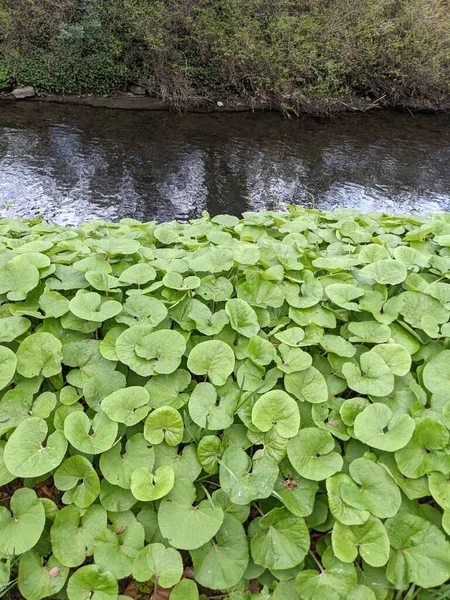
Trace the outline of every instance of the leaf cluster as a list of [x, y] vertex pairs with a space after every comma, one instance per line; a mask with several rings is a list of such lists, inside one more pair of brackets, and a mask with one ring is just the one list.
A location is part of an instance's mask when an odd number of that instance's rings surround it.
[[[16, 579], [23, 598], [35, 600], [55, 595], [72, 600], [116, 600], [131, 578], [140, 584], [172, 589], [170, 598], [192, 600], [213, 589], [235, 600], [383, 600], [429, 594], [450, 579], [450, 397], [450, 218], [444, 214], [425, 219], [341, 210], [325, 213], [290, 206], [289, 213], [245, 213], [242, 220], [226, 215], [202, 218], [183, 225], [176, 223], [90, 222], [75, 230], [38, 221], [0, 220], [0, 483], [8, 498], [0, 503], [0, 586]], [[259, 592], [248, 584], [257, 579]]]

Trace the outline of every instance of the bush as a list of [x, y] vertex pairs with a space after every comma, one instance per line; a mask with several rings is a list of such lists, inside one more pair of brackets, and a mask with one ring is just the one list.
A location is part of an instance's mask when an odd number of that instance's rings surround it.
[[[450, 89], [450, 13], [447, 0], [304, 0], [160, 0], [58, 0], [0, 0], [0, 57], [17, 82], [36, 86], [42, 92], [58, 91], [108, 93], [124, 89], [132, 82], [144, 85], [151, 95], [162, 97], [177, 106], [193, 104], [201, 99], [233, 101], [242, 97], [248, 103], [262, 102], [289, 109], [326, 110], [333, 105], [342, 107], [342, 95], [367, 95], [387, 105], [446, 103]], [[42, 61], [32, 70], [27, 62], [38, 55]]]
[[450, 502], [447, 485], [450, 471], [450, 347], [450, 215], [441, 214], [429, 219], [340, 210], [326, 213], [291, 206], [289, 214], [245, 213], [243, 221], [231, 216], [203, 217], [190, 223], [90, 222], [76, 230], [37, 221], [0, 220], [0, 389], [0, 486], [0, 580], [7, 590], [18, 580], [19, 592], [28, 600], [59, 594], [57, 598], [114, 600], [133, 578], [142, 592], [173, 587], [172, 600], [227, 594], [234, 600], [356, 599], [444, 598], [450, 573]]

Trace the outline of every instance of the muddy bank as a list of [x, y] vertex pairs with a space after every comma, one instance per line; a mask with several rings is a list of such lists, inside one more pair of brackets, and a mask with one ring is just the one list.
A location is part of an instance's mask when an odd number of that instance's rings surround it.
[[157, 98], [146, 96], [137, 96], [130, 93], [121, 93], [113, 96], [85, 95], [71, 95], [53, 94], [18, 100], [10, 93], [0, 93], [0, 101], [9, 102], [18, 102], [78, 105], [100, 108], [143, 111], [175, 111], [199, 113], [208, 113], [212, 112], [225, 113], [268, 111], [277, 111], [292, 115], [307, 114], [313, 116], [321, 116], [349, 112], [361, 113], [383, 109], [408, 110], [414, 112], [436, 113], [450, 111], [450, 98], [438, 104], [425, 104], [412, 101], [406, 104], [398, 105], [393, 105], [387, 102], [383, 97], [376, 99], [364, 98], [357, 96], [343, 96], [336, 98], [328, 98], [307, 100], [294, 110], [274, 102], [246, 102], [242, 100], [220, 100], [214, 101], [202, 98], [197, 98], [177, 106], [172, 102]]

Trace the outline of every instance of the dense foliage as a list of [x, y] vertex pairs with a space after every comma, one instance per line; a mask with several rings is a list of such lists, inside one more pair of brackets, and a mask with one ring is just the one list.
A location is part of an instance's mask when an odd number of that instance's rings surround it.
[[107, 94], [124, 89], [132, 82], [142, 85], [154, 96], [159, 96], [178, 105], [193, 104], [202, 98], [210, 101], [243, 98], [248, 102], [270, 103], [288, 110], [326, 108], [332, 100], [348, 93], [366, 96], [383, 104], [434, 103], [448, 100], [450, 73], [450, 12], [446, 0], [282, 0], [72, 0], [0, 0], [0, 88], [16, 84], [37, 86], [38, 91], [71, 93], [90, 92]]
[[90, 222], [75, 230], [38, 221], [0, 220], [0, 486], [0, 583], [7, 590], [15, 584], [27, 600], [55, 595], [72, 600], [115, 600], [133, 578], [143, 590], [172, 588], [171, 600], [196, 600], [202, 594], [241, 600], [378, 600], [447, 598], [450, 569], [450, 346], [450, 215], [440, 214], [429, 220], [342, 210], [326, 213], [291, 206], [289, 214], [246, 213], [241, 221], [231, 216], [203, 217], [190, 223]]

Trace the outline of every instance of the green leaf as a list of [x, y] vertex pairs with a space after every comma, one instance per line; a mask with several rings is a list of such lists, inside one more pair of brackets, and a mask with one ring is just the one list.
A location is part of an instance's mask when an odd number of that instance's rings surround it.
[[308, 517], [313, 511], [316, 493], [318, 489], [318, 483], [303, 478], [293, 469], [288, 461], [284, 461], [281, 465], [281, 471], [274, 488], [274, 495], [278, 493], [279, 498], [287, 509], [296, 516], [301, 517]]
[[390, 548], [388, 535], [384, 526], [380, 520], [374, 517], [370, 517], [364, 524], [358, 525], [343, 525], [338, 521], [334, 524], [332, 534], [332, 540], [333, 550], [337, 558], [344, 562], [351, 563], [355, 561], [359, 553], [365, 562], [370, 565], [376, 567], [383, 567], [388, 561]]
[[134, 561], [133, 570], [133, 577], [138, 581], [145, 581], [152, 580], [157, 581], [158, 585], [164, 588], [171, 587], [180, 581], [183, 571], [183, 565], [181, 556], [179, 552], [172, 548], [166, 548], [160, 543], [146, 545], [139, 553]]
[[326, 382], [322, 374], [314, 366], [302, 371], [289, 374], [285, 376], [285, 382], [286, 390], [302, 402], [305, 401], [314, 404], [328, 401], [328, 390]]
[[348, 504], [360, 510], [368, 510], [374, 516], [382, 519], [392, 517], [398, 512], [401, 502], [401, 494], [397, 485], [393, 479], [383, 467], [366, 458], [358, 458], [350, 463], [349, 470], [353, 482], [344, 483], [341, 489], [342, 499]]
[[212, 539], [200, 548], [190, 551], [193, 563], [195, 579], [201, 586], [212, 589], [230, 589], [239, 583], [246, 571], [249, 559], [248, 544], [245, 531], [240, 522], [231, 516], [225, 514], [223, 523]]
[[117, 579], [123, 579], [131, 574], [135, 558], [144, 545], [144, 526], [133, 518], [135, 517], [127, 518], [126, 513], [119, 513], [113, 521], [113, 526], [104, 529], [94, 540], [94, 560], [96, 565], [103, 571], [109, 571]]
[[9, 301], [18, 301], [23, 300], [27, 297], [28, 293], [38, 285], [40, 276], [38, 269], [32, 264], [27, 261], [26, 257], [15, 257], [0, 268], [0, 294], [6, 294]]
[[124, 450], [121, 442], [117, 443], [111, 448], [100, 455], [100, 467], [102, 474], [110, 484], [126, 489], [130, 489], [131, 483], [131, 476], [133, 471], [142, 467], [146, 467], [152, 470], [155, 460], [155, 451], [141, 433], [137, 433], [126, 441]]
[[450, 455], [444, 450], [449, 442], [449, 432], [443, 423], [434, 419], [427, 417], [417, 423], [412, 437], [408, 444], [395, 453], [395, 459], [400, 471], [404, 476], [415, 479], [433, 471], [439, 471], [443, 473], [448, 473], [450, 469]]
[[287, 438], [294, 437], [298, 432], [300, 425], [300, 413], [296, 402], [285, 392], [279, 390], [269, 392], [260, 397], [253, 406], [252, 413], [252, 420], [254, 424], [259, 430], [264, 432], [274, 428], [280, 436]]
[[268, 498], [273, 491], [279, 470], [275, 460], [271, 456], [267, 455], [252, 460], [243, 449], [237, 446], [229, 446], [225, 451], [220, 462], [220, 483], [222, 488], [229, 496], [232, 502], [239, 505], [244, 505], [249, 503], [253, 500], [264, 498]]
[[30, 378], [41, 375], [48, 378], [56, 375], [61, 372], [62, 350], [62, 346], [60, 341], [50, 333], [34, 333], [25, 338], [17, 350], [17, 369], [19, 373], [25, 377]]
[[311, 427], [309, 428], [301, 429], [298, 435], [289, 440], [287, 452], [290, 461], [295, 469], [301, 476], [311, 480], [318, 481], [326, 479], [342, 469], [343, 462], [342, 458], [338, 453], [334, 451], [335, 445], [334, 441], [330, 433]]
[[[93, 504], [85, 512], [74, 505], [68, 506], [57, 512], [55, 519], [50, 532], [53, 552], [57, 560], [67, 567], [75, 567], [80, 565], [85, 561], [86, 557], [93, 554], [94, 539], [106, 528], [107, 522], [107, 515], [105, 509], [97, 504]], [[70, 543], [66, 542], [70, 539]]]
[[175, 585], [171, 592], [171, 600], [199, 600], [199, 596], [197, 587], [194, 581], [187, 579], [183, 579]]
[[364, 295], [364, 291], [362, 289], [350, 284], [332, 284], [327, 286], [325, 290], [326, 294], [334, 304], [348, 310], [359, 311], [359, 306], [354, 300]]
[[[144, 336], [141, 340], [137, 341], [135, 348], [136, 355], [146, 361], [145, 366], [145, 375], [166, 374], [174, 372], [179, 366], [186, 347], [186, 343], [184, 337], [178, 332], [171, 330], [159, 330]], [[134, 369], [139, 374], [144, 375], [142, 369], [138, 370]]]
[[275, 508], [258, 521], [258, 531], [251, 541], [251, 548], [252, 556], [255, 562], [267, 568], [280, 570], [293, 568], [301, 562], [308, 552], [310, 545], [309, 531], [303, 519], [294, 515], [285, 509], [281, 508]]
[[81, 508], [86, 508], [92, 504], [97, 497], [100, 491], [100, 482], [97, 474], [91, 463], [84, 457], [76, 455], [65, 460], [59, 467], [54, 474], [54, 482], [56, 487], [61, 490], [70, 492], [64, 495], [62, 500], [66, 503], [73, 503]]
[[46, 421], [37, 417], [31, 417], [20, 424], [8, 439], [4, 452], [4, 459], [7, 469], [18, 477], [32, 477], [44, 475], [57, 467], [62, 461], [67, 449], [67, 441], [62, 431], [55, 431], [47, 437], [48, 429]]
[[368, 445], [378, 449], [390, 452], [394, 452], [405, 446], [410, 440], [413, 434], [415, 427], [415, 422], [408, 414], [399, 414], [393, 415], [389, 407], [381, 403], [377, 403], [369, 405], [361, 412], [356, 417], [354, 423], [354, 433], [356, 438]]
[[114, 317], [122, 311], [122, 307], [121, 303], [114, 300], [108, 300], [104, 298], [99, 294], [95, 292], [89, 292], [85, 290], [79, 290], [69, 304], [70, 311], [77, 317], [83, 320], [89, 321], [102, 322], [110, 318]]
[[356, 508], [345, 501], [342, 494], [344, 489], [348, 489], [348, 487], [353, 485], [353, 481], [349, 475], [344, 473], [342, 473], [329, 477], [326, 481], [326, 488], [328, 496], [328, 503], [331, 514], [335, 519], [344, 525], [361, 525], [369, 519], [370, 514], [368, 510]]
[[0, 345], [0, 389], [2, 389], [10, 383], [14, 376], [16, 370], [17, 360], [16, 355], [8, 348]]
[[238, 390], [233, 388], [229, 389], [225, 385], [217, 390], [211, 383], [199, 383], [194, 389], [189, 400], [189, 413], [193, 421], [201, 427], [211, 430], [220, 430], [225, 429], [232, 425], [237, 405]]
[[212, 340], [197, 344], [191, 351], [188, 357], [187, 365], [189, 370], [196, 375], [206, 375], [213, 385], [220, 386], [225, 384], [229, 375], [233, 372], [235, 361], [234, 353], [229, 345], [219, 340]]
[[19, 563], [18, 585], [20, 593], [28, 600], [39, 600], [46, 597], [55, 595], [61, 590], [64, 585], [68, 575], [69, 569], [56, 560], [52, 554], [44, 565], [44, 559], [35, 551], [30, 551], [22, 556]]
[[118, 429], [117, 423], [113, 421], [103, 412], [96, 413], [92, 421], [84, 412], [72, 412], [66, 419], [64, 423], [64, 434], [71, 445], [78, 450], [87, 454], [99, 454], [111, 448], [116, 438]]
[[169, 495], [162, 499], [158, 513], [158, 522], [162, 535], [167, 538], [172, 546], [181, 549], [191, 550], [198, 548], [208, 542], [219, 530], [224, 518], [222, 509], [209, 500], [204, 500], [197, 505], [193, 506], [196, 494], [194, 485], [186, 479], [178, 479]]
[[343, 600], [347, 599], [352, 589], [357, 583], [357, 574], [355, 568], [351, 565], [341, 562], [331, 553], [331, 549], [327, 549], [322, 559], [324, 568], [321, 572], [307, 569], [300, 572], [296, 579], [296, 590], [302, 600]]
[[407, 278], [407, 270], [405, 266], [401, 261], [390, 259], [383, 259], [374, 262], [361, 269], [360, 274], [363, 277], [375, 280], [377, 283], [387, 285], [396, 285], [401, 283]]
[[445, 536], [437, 527], [428, 521], [412, 514], [400, 514], [386, 521], [386, 528], [392, 549], [386, 573], [388, 579], [396, 588], [401, 589], [412, 583], [424, 588], [436, 587], [448, 580], [450, 576], [450, 545]]
[[157, 299], [142, 295], [132, 295], [127, 298], [123, 306], [123, 311], [116, 318], [117, 323], [123, 323], [131, 327], [135, 325], [147, 325], [150, 327], [155, 327], [161, 323], [166, 317], [168, 313], [167, 309], [163, 303]]
[[256, 313], [245, 300], [236, 298], [227, 301], [225, 305], [225, 310], [229, 318], [231, 327], [242, 335], [249, 338], [257, 334], [260, 328]]
[[31, 321], [24, 317], [16, 316], [11, 317], [3, 317], [1, 320], [0, 343], [7, 343], [11, 342], [25, 333], [29, 329], [31, 325]]
[[112, 574], [107, 571], [102, 573], [97, 565], [86, 565], [77, 570], [70, 578], [67, 587], [67, 593], [69, 600], [116, 600], [118, 593], [118, 585], [117, 581]]
[[157, 445], [164, 441], [170, 446], [175, 446], [179, 444], [183, 437], [184, 427], [182, 417], [178, 411], [171, 407], [161, 407], [150, 413], [145, 422], [144, 427], [144, 437], [152, 444]]
[[444, 350], [433, 357], [425, 366], [423, 372], [423, 381], [426, 387], [430, 392], [435, 393], [443, 392], [447, 390], [450, 383], [450, 350]]
[[387, 396], [393, 391], [395, 382], [393, 374], [381, 356], [372, 351], [361, 354], [360, 361], [360, 367], [352, 362], [345, 362], [342, 367], [342, 372], [346, 379], [349, 387], [353, 390], [361, 394], [366, 394], [376, 396]]
[[146, 467], [141, 467], [134, 470], [131, 476], [131, 492], [137, 500], [146, 502], [159, 499], [167, 495], [173, 487], [174, 483], [174, 472], [172, 466], [165, 465], [158, 468], [154, 474]]
[[6, 507], [0, 505], [0, 554], [4, 556], [16, 556], [24, 553], [32, 548], [37, 544], [45, 525], [45, 514], [44, 507], [39, 500], [33, 490], [25, 488], [21, 488], [16, 490], [12, 496], [10, 502], [11, 514]]
[[379, 354], [383, 359], [394, 375], [400, 376], [404, 376], [409, 373], [411, 366], [411, 356], [408, 352], [402, 345], [393, 343], [387, 344], [379, 344], [372, 349], [373, 352]]
[[147, 415], [150, 409], [147, 404], [149, 400], [149, 393], [144, 387], [136, 386], [131, 386], [126, 388], [115, 391], [103, 399], [101, 403], [101, 407], [111, 420], [122, 423], [129, 427], [135, 425], [144, 419]]

